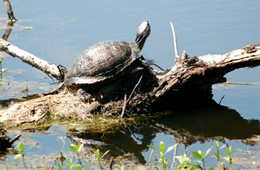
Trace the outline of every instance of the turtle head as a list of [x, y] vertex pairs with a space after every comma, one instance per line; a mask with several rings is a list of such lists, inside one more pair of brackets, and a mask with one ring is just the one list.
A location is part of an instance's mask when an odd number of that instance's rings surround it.
[[138, 28], [136, 35], [135, 43], [136, 43], [140, 51], [141, 51], [143, 47], [145, 42], [151, 31], [150, 25], [148, 21], [146, 19], [145, 22], [144, 20]]

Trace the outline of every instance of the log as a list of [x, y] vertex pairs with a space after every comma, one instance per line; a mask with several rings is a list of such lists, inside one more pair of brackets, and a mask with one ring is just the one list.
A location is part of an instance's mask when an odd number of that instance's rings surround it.
[[[89, 119], [94, 114], [99, 114], [121, 116], [122, 108], [125, 105], [125, 112], [124, 117], [133, 113], [142, 114], [148, 114], [155, 113], [159, 111], [170, 110], [189, 105], [189, 107], [199, 107], [213, 105], [218, 105], [212, 98], [212, 85], [226, 81], [225, 74], [239, 68], [246, 67], [254, 67], [260, 65], [260, 44], [254, 44], [238, 49], [222, 55], [207, 55], [196, 57], [184, 58], [180, 58], [172, 68], [167, 72], [163, 74], [158, 74], [155, 70], [151, 69], [137, 70], [126, 75], [121, 79], [105, 84], [101, 90], [92, 94], [92, 99], [86, 102], [83, 102], [66, 88], [57, 94], [47, 95], [13, 104], [6, 108], [0, 110], [0, 122], [3, 123], [25, 124], [30, 123], [40, 123], [45, 122], [51, 119], [73, 119], [77, 120], [82, 119]], [[141, 75], [143, 78], [134, 92], [133, 90]], [[125, 96], [129, 96], [132, 92], [133, 94], [129, 101], [125, 104]]]

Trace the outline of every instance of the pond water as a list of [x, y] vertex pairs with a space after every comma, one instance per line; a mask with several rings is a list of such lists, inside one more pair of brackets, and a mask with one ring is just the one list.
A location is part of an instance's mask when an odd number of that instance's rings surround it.
[[[70, 67], [72, 63], [84, 49], [97, 42], [107, 40], [115, 40], [134, 41], [136, 30], [141, 21], [146, 19], [150, 21], [152, 31], [144, 47], [142, 54], [164, 68], [170, 68], [174, 63], [174, 55], [172, 37], [169, 22], [173, 20], [178, 39], [179, 51], [186, 50], [190, 56], [198, 56], [211, 53], [222, 54], [249, 44], [259, 43], [260, 37], [260, 0], [247, 1], [239, 0], [195, 1], [189, 0], [185, 1], [167, 0], [160, 2], [154, 0], [146, 1], [134, 0], [130, 1], [108, 0], [104, 2], [79, 0], [75, 1], [29, 0], [13, 0], [12, 4], [15, 15], [18, 19], [8, 40], [19, 47], [28, 51], [50, 62]], [[188, 153], [200, 149], [204, 151], [214, 145], [215, 140], [224, 141], [233, 147], [233, 151], [237, 156], [254, 151], [259, 155], [260, 145], [247, 145], [246, 139], [255, 135], [260, 135], [260, 66], [252, 69], [240, 69], [226, 75], [229, 82], [246, 82], [252, 85], [217, 85], [213, 86], [214, 99], [219, 102], [224, 95], [221, 103], [224, 107], [214, 110], [205, 109], [195, 110], [184, 110], [159, 119], [154, 119], [135, 125], [127, 127], [101, 138], [100, 134], [90, 134], [83, 132], [74, 136], [80, 137], [102, 143], [103, 151], [110, 150], [110, 155], [117, 156], [126, 153], [132, 153], [135, 161], [142, 163], [148, 162], [150, 151], [147, 147], [148, 144], [158, 147], [161, 140], [165, 142], [166, 148], [178, 142], [186, 144]], [[5, 55], [2, 65], [4, 72], [0, 88], [0, 100], [7, 99], [45, 91], [56, 88], [57, 84], [43, 73], [23, 63], [17, 59]], [[21, 132], [24, 140], [33, 142], [26, 151], [27, 154], [38, 155], [58, 155], [61, 150], [68, 152], [68, 147], [73, 138], [65, 138], [63, 143], [59, 136], [73, 136], [73, 133], [67, 132], [63, 126], [55, 125], [36, 133]], [[6, 24], [6, 15], [4, 7], [1, 2], [0, 9], [0, 35], [4, 35], [4, 28]], [[8, 153], [1, 164], [5, 165], [13, 162], [13, 155]], [[28, 86], [29, 90], [28, 94], [19, 93]], [[217, 166], [211, 158], [207, 163], [212, 166]], [[99, 147], [100, 145], [88, 146], [88, 149]], [[236, 168], [244, 167], [237, 162]], [[251, 160], [250, 154], [246, 154], [245, 157]], [[167, 155], [170, 163], [171, 155]], [[184, 153], [181, 148], [178, 153]]]

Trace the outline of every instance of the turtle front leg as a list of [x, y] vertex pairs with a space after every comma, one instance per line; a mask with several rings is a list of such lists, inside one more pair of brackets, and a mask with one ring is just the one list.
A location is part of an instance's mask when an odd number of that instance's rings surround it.
[[90, 102], [91, 100], [91, 95], [81, 88], [79, 89], [78, 90], [76, 94], [79, 98], [81, 101], [86, 102]]

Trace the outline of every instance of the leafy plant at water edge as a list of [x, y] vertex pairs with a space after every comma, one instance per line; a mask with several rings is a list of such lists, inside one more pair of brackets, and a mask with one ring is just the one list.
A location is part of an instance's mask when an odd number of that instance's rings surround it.
[[232, 167], [233, 161], [231, 155], [232, 150], [231, 146], [226, 145], [226, 152], [228, 155], [228, 157], [227, 158], [223, 158], [228, 161], [230, 165], [230, 169], [233, 170], [233, 165]]
[[[177, 144], [171, 146], [166, 149], [165, 144], [161, 141], [159, 145], [159, 149], [151, 145], [147, 145], [151, 150], [151, 154], [149, 160], [150, 164], [153, 156], [155, 159], [155, 163], [152, 164], [153, 167], [157, 169], [161, 169], [165, 170], [171, 168], [169, 169], [185, 169], [194, 170], [198, 169], [205, 170], [207, 169], [206, 164], [206, 159], [209, 155], [213, 148], [214, 147], [210, 147], [206, 152], [199, 151], [195, 152], [196, 151], [192, 152], [192, 155], [196, 160], [193, 161], [190, 156], [182, 155], [176, 156], [177, 150]], [[233, 169], [233, 160], [231, 154], [232, 148], [226, 144], [221, 147], [220, 148], [218, 142], [216, 142], [215, 145], [216, 152], [212, 155], [217, 159], [219, 169], [226, 169], [224, 162], [222, 165], [221, 159], [220, 150], [226, 147], [226, 151], [227, 157], [221, 157], [225, 160], [230, 164], [230, 169]], [[72, 159], [68, 160], [66, 168], [70, 170], [74, 169], [79, 170], [83, 170], [83, 165], [81, 159], [80, 151], [84, 148], [82, 143], [78, 143], [77, 145], [71, 144], [69, 149], [76, 154], [77, 164], [73, 163]], [[25, 162], [24, 145], [21, 143], [17, 145], [19, 153], [13, 158], [18, 159], [18, 158], [22, 159], [25, 169], [28, 169]], [[104, 156], [110, 151], [107, 151], [101, 156], [99, 149], [98, 149], [92, 154], [97, 159], [99, 168], [104, 169], [101, 164], [101, 162], [104, 158]], [[60, 152], [60, 156], [55, 159], [60, 161], [57, 168], [61, 170], [63, 169], [63, 164], [66, 158], [64, 157], [62, 152]], [[173, 156], [173, 162], [170, 168], [167, 160], [166, 154], [173, 150], [175, 150]], [[149, 167], [149, 165], [141, 166], [135, 165], [134, 168], [141, 168]], [[179, 163], [176, 167], [172, 166], [176, 158]], [[124, 170], [126, 165], [121, 165], [119, 169]], [[86, 169], [90, 169], [92, 165], [93, 161], [91, 162]], [[161, 167], [157, 167], [157, 163], [161, 163]], [[213, 170], [212, 166], [209, 170]]]
[[[79, 142], [77, 145], [71, 144], [70, 146], [70, 150], [77, 154], [78, 163], [80, 164], [76, 165], [75, 169], [79, 170], [83, 169], [83, 165], [81, 161], [79, 153], [81, 150], [83, 146], [83, 144]], [[71, 169], [73, 164], [72, 161], [69, 161], [68, 166], [69, 169]]]
[[21, 143], [20, 142], [17, 146], [19, 154], [16, 154], [14, 158], [15, 159], [20, 159], [21, 158], [23, 162], [25, 169], [27, 170], [27, 167], [25, 161], [24, 149], [24, 145]]
[[[167, 148], [167, 149], [166, 151], [164, 142], [161, 141], [159, 145], [160, 153], [160, 157], [158, 158], [156, 153], [154, 154], [155, 160], [160, 162], [162, 166], [161, 169], [166, 170], [168, 165], [168, 163], [165, 155], [174, 149], [176, 149], [177, 144], [174, 145]], [[151, 145], [147, 145], [151, 150], [152, 148], [149, 160], [150, 163], [151, 161], [151, 159], [154, 152], [157, 151], [156, 147], [155, 147]], [[157, 166], [157, 164], [155, 164], [155, 166], [158, 170], [159, 168]]]
[[[195, 158], [199, 159], [198, 163], [200, 164], [193, 164], [200, 169], [206, 169], [205, 160], [205, 159], [208, 155], [212, 149], [212, 147], [210, 148], [206, 151], [206, 153], [199, 150], [198, 152], [192, 152], [192, 154]], [[214, 168], [210, 168], [208, 169], [212, 169]]]

